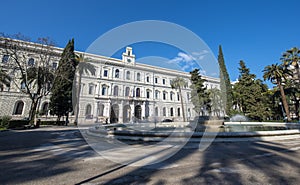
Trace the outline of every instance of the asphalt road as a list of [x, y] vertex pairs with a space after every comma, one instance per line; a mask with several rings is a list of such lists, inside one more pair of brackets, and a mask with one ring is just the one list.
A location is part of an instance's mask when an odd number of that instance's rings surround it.
[[[0, 184], [153, 184], [157, 185], [170, 184], [293, 184], [297, 185], [300, 184], [300, 139], [268, 142], [264, 141], [248, 142], [214, 143], [208, 147], [205, 151], [200, 151], [195, 144], [190, 144], [181, 149], [173, 156], [159, 163], [145, 166], [136, 166], [120, 164], [116, 163], [105, 158], [90, 148], [78, 129], [74, 127], [49, 127], [29, 130], [0, 132]], [[127, 150], [119, 150], [126, 156], [132, 155], [130, 148]], [[104, 145], [111, 144], [106, 141], [99, 141], [99, 137], [97, 140]], [[93, 141], [95, 138], [90, 137], [87, 139]], [[131, 143], [133, 147], [138, 146]]]

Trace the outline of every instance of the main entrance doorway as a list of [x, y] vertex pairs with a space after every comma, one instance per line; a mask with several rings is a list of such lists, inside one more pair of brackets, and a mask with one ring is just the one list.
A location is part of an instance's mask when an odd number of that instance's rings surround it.
[[110, 117], [110, 123], [118, 123], [119, 111], [119, 106], [116, 104], [115, 104], [111, 106]]
[[131, 119], [131, 109], [129, 105], [125, 105], [123, 108], [123, 122], [125, 123], [129, 123]]
[[140, 113], [142, 113], [142, 109], [140, 105], [136, 105], [135, 107], [134, 114], [135, 118], [140, 119], [141, 119], [142, 114]]

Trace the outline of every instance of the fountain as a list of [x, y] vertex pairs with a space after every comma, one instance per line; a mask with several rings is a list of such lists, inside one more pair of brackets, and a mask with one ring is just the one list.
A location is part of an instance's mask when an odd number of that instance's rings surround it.
[[248, 120], [249, 119], [245, 116], [240, 114], [237, 114], [235, 115], [230, 118], [230, 122], [247, 122]]
[[[168, 138], [168, 141], [174, 142], [183, 138], [187, 138], [188, 142], [198, 142], [202, 140], [200, 139], [207, 138], [217, 141], [238, 141], [259, 140], [266, 138], [270, 140], [274, 139], [286, 138], [287, 136], [298, 137], [300, 136], [300, 125], [295, 123], [295, 124], [259, 122], [246, 122], [249, 120], [245, 116], [238, 114], [230, 118], [230, 122], [225, 122], [222, 126], [214, 124], [205, 124], [193, 121], [189, 123], [185, 122], [173, 122], [169, 123], [159, 122], [154, 118], [151, 122], [147, 122], [120, 124], [113, 126], [104, 127], [105, 137], [123, 140], [142, 141], [146, 142], [153, 141], [158, 142]], [[91, 135], [99, 132], [99, 128], [92, 128], [88, 130]], [[209, 121], [214, 122], [214, 119]]]

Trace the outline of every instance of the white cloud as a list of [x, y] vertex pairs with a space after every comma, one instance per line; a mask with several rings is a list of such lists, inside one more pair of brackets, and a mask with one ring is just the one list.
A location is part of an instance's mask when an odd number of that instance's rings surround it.
[[[201, 68], [197, 62], [198, 61], [204, 59], [205, 55], [209, 52], [207, 50], [203, 50], [198, 52], [193, 52], [192, 54], [188, 54], [181, 52], [178, 53], [176, 57], [172, 59], [167, 62], [169, 64], [175, 64], [179, 66], [180, 66], [183, 71], [191, 71], [194, 69], [198, 68], [202, 69]], [[201, 74], [205, 74], [205, 71], [202, 70]]]
[[195, 60], [195, 58], [191, 55], [186, 54], [181, 52], [179, 52], [178, 55], [178, 57], [181, 57], [184, 61], [189, 62]]

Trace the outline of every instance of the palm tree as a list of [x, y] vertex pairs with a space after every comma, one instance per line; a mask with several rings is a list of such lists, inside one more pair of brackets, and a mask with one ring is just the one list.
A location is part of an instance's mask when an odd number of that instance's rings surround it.
[[[284, 53], [283, 54], [281, 59], [284, 65], [284, 66], [289, 67], [287, 66], [292, 66], [296, 69], [297, 75], [298, 80], [300, 80], [300, 71], [299, 67], [300, 59], [300, 49], [296, 48], [298, 47], [294, 47], [289, 50], [288, 50]], [[299, 84], [299, 81], [298, 82]]]
[[186, 121], [184, 107], [182, 93], [182, 87], [186, 87], [187, 86], [187, 82], [182, 78], [181, 77], [177, 77], [171, 81], [171, 87], [174, 89], [178, 89], [179, 91], [180, 98], [181, 104], [181, 106], [183, 118], [184, 123]]
[[[80, 94], [81, 90], [81, 85], [82, 77], [83, 73], [87, 74], [91, 73], [89, 74], [95, 75], [96, 73], [96, 69], [94, 65], [89, 62], [92, 60], [85, 58], [84, 54], [78, 54], [80, 55], [76, 55], [76, 59], [78, 63], [78, 69], [77, 67], [78, 75], [78, 82], [77, 87], [79, 87], [74, 89], [78, 90], [74, 92], [76, 92], [75, 110], [75, 118], [74, 123], [76, 124], [78, 123], [79, 107]], [[76, 80], [76, 78], [74, 79]], [[76, 81], [75, 82], [76, 85]]]
[[283, 104], [288, 121], [290, 121], [290, 116], [289, 109], [286, 97], [284, 90], [283, 83], [287, 80], [287, 76], [290, 75], [291, 75], [291, 71], [281, 65], [276, 64], [272, 64], [271, 66], [269, 65], [264, 68], [263, 72], [264, 72], [263, 76], [264, 80], [270, 80], [271, 82], [272, 83], [277, 85], [280, 91], [281, 96]]
[[[295, 68], [296, 74], [298, 76], [294, 76], [293, 80], [295, 85], [294, 88], [294, 90], [296, 90], [300, 89], [300, 70], [299, 66], [300, 60], [300, 49], [296, 47], [294, 47], [289, 50], [288, 50], [284, 53], [283, 54], [281, 59], [283, 63], [286, 67], [292, 66]], [[298, 119], [299, 117], [299, 104], [300, 104], [298, 92], [294, 94], [294, 99], [295, 103], [296, 115]], [[296, 78], [297, 80], [294, 79]]]
[[0, 88], [1, 90], [5, 87], [3, 86], [10, 87], [10, 84], [11, 78], [6, 72], [6, 71], [1, 68], [0, 69]]

